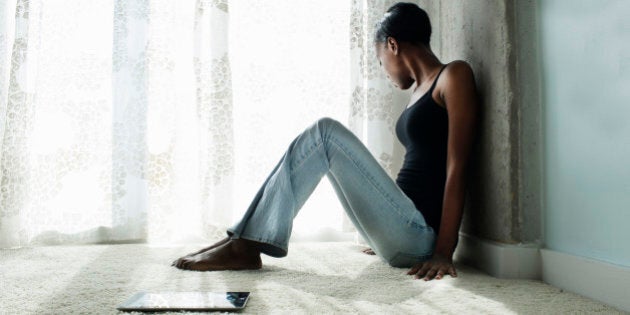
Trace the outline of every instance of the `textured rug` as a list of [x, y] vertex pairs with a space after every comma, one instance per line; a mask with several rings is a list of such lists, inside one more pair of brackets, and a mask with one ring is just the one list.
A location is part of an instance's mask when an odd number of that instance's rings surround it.
[[499, 314], [522, 313], [552, 314], [567, 313], [590, 313], [621, 314], [618, 310], [595, 301], [561, 290], [538, 281], [496, 279], [464, 265], [457, 265], [459, 277], [427, 282], [413, 279], [405, 274], [407, 269], [391, 268], [376, 257], [363, 254], [360, 246], [349, 243], [292, 243], [288, 257], [279, 259], [263, 256], [263, 269], [259, 271], [192, 272], [180, 270], [170, 266], [171, 261], [204, 245], [169, 247], [158, 247], [142, 244], [76, 246], [57, 246], [8, 250], [0, 250], [0, 314], [125, 314], [116, 310], [116, 306], [138, 291], [251, 291], [252, 295], [244, 313], [267, 314], [344, 313], [411, 314], [442, 313], [463, 314]]

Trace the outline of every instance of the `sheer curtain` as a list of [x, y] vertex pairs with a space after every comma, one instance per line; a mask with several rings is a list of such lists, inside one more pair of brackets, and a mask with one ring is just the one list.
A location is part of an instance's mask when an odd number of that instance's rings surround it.
[[[401, 149], [393, 137], [393, 123], [407, 99], [387, 82], [378, 66], [371, 42], [374, 23], [393, 1], [315, 1], [139, 0], [129, 1], [81, 0], [10, 0], [0, 2], [0, 247], [58, 244], [145, 241], [153, 243], [206, 242], [223, 237], [225, 228], [241, 217], [256, 191], [295, 135], [322, 116], [334, 117], [352, 128], [393, 177], [399, 168]], [[326, 240], [348, 239], [352, 229], [328, 182], [324, 179], [295, 221], [293, 239]]]
[[394, 87], [386, 77], [377, 59], [373, 42], [373, 37], [375, 26], [382, 18], [387, 9], [398, 1], [386, 0], [353, 0], [351, 12], [350, 40], [351, 68], [351, 97], [349, 127], [366, 145], [374, 156], [391, 176], [395, 178], [401, 166], [404, 149], [395, 136], [395, 122], [406, 106], [410, 96], [408, 91], [401, 91]]

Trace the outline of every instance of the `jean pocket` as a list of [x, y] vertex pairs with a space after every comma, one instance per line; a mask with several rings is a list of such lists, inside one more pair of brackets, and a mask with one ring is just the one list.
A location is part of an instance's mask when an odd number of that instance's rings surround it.
[[423, 255], [416, 255], [402, 252], [398, 252], [394, 255], [387, 261], [390, 266], [400, 268], [412, 267], [414, 265], [420, 262], [430, 259], [431, 254]]

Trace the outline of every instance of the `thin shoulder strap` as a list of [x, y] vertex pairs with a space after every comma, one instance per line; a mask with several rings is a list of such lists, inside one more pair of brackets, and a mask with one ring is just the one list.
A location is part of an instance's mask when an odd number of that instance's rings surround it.
[[449, 65], [447, 64], [445, 64], [440, 70], [433, 83], [429, 90], [430, 91], [432, 92], [434, 89], [440, 76], [445, 68]]

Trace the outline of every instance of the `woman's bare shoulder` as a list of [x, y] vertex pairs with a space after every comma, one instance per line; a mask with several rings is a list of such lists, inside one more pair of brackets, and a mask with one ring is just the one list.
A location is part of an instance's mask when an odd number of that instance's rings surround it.
[[444, 71], [444, 81], [441, 87], [441, 94], [443, 95], [450, 91], [454, 91], [454, 92], [463, 88], [470, 88], [475, 89], [475, 80], [473, 70], [469, 63], [465, 61], [461, 60], [455, 60], [457, 61], [450, 62]]
[[[476, 86], [472, 68], [468, 62], [461, 60], [457, 60], [448, 64], [447, 68], [444, 71], [444, 79], [439, 90], [439, 94], [442, 101], [447, 105], [455, 105], [461, 103], [465, 100], [467, 104], [476, 99]], [[445, 106], [449, 108], [454, 106]]]
[[459, 79], [469, 79], [474, 78], [473, 70], [469, 63], [463, 60], [456, 60], [449, 63], [445, 70], [445, 74], [447, 77]]

